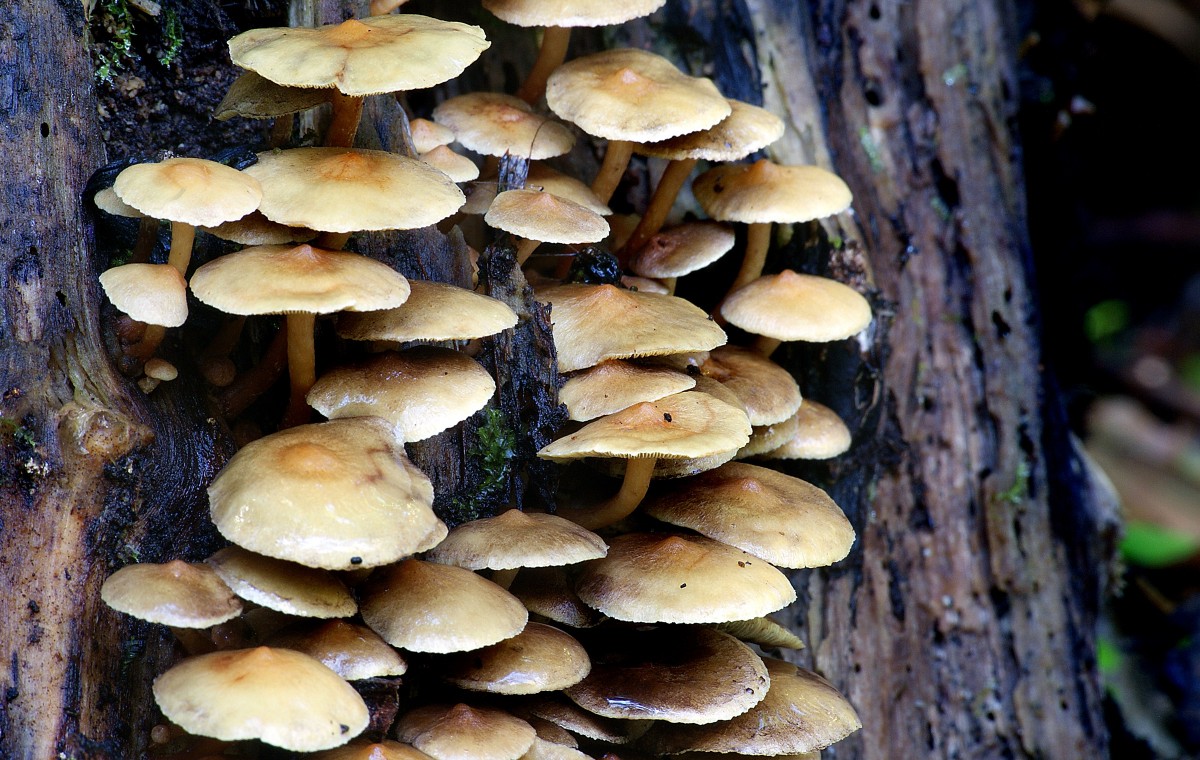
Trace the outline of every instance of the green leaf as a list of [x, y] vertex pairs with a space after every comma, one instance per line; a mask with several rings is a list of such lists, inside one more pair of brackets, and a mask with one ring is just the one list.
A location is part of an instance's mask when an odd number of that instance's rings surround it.
[[1128, 326], [1130, 318], [1128, 303], [1120, 300], [1110, 299], [1096, 304], [1087, 310], [1084, 316], [1084, 329], [1089, 339], [1094, 343], [1102, 341], [1109, 338], [1123, 330]]
[[1177, 563], [1190, 557], [1200, 551], [1200, 541], [1192, 536], [1150, 523], [1132, 522], [1126, 525], [1125, 536], [1120, 546], [1123, 556], [1131, 563], [1149, 567], [1161, 567]]

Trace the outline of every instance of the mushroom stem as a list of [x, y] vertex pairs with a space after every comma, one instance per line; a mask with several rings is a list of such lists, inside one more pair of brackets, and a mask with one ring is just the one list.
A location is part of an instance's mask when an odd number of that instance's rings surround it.
[[519, 567], [492, 571], [491, 579], [492, 581], [506, 590], [510, 588], [520, 569]]
[[345, 95], [334, 88], [332, 98], [332, 118], [326, 135], [325, 146], [330, 147], [351, 147], [354, 142], [363, 109], [364, 97]]
[[274, 118], [268, 141], [268, 149], [272, 149], [279, 148], [288, 144], [291, 140], [295, 119], [295, 114], [288, 114]]
[[241, 375], [222, 395], [221, 404], [226, 417], [237, 417], [260, 396], [275, 383], [286, 366], [287, 350], [286, 330], [280, 329], [257, 365]]
[[314, 246], [325, 250], [336, 251], [342, 250], [345, 246], [350, 238], [352, 233], [322, 232], [312, 244]]
[[759, 335], [756, 336], [752, 346], [755, 351], [766, 357], [770, 357], [782, 342], [778, 339], [772, 338], [765, 336]]
[[540, 241], [525, 238], [517, 245], [516, 257], [517, 265], [521, 267], [529, 257], [540, 245]]
[[608, 204], [627, 168], [632, 156], [634, 144], [630, 141], [618, 140], [610, 140], [602, 164], [591, 186], [591, 190], [595, 193], [601, 203]]
[[147, 324], [144, 332], [138, 342], [126, 348], [124, 353], [143, 362], [153, 357], [165, 336], [167, 327], [161, 325]]
[[536, 104], [544, 95], [549, 75], [565, 60], [571, 36], [571, 27], [562, 27], [550, 26], [544, 28], [542, 42], [536, 62], [522, 85], [515, 95], [531, 105]]
[[677, 277], [666, 277], [660, 279], [660, 281], [666, 289], [668, 295], [674, 295], [677, 284]]
[[670, 160], [657, 185], [650, 201], [637, 226], [626, 242], [621, 253], [622, 263], [642, 247], [654, 235], [661, 229], [673, 205], [678, 193], [696, 165], [697, 159]]
[[712, 313], [714, 319], [723, 327], [726, 323], [720, 312], [721, 305], [733, 292], [756, 279], [760, 276], [765, 263], [771, 236], [772, 222], [750, 223], [747, 232], [747, 244], [741, 267], [733, 282], [724, 296], [714, 309]]
[[615, 524], [630, 515], [640, 504], [647, 492], [658, 457], [628, 458], [622, 485], [617, 494], [592, 508], [584, 510], [559, 510], [562, 516], [585, 528], [594, 531]]
[[172, 221], [171, 226], [172, 231], [171, 246], [168, 261], [180, 274], [186, 278], [191, 257], [195, 234], [195, 229], [193, 225], [182, 222]]
[[188, 656], [192, 656], [209, 653], [216, 650], [216, 646], [205, 634], [203, 630], [197, 629], [168, 626]]
[[315, 314], [298, 312], [286, 314], [288, 364], [291, 392], [288, 409], [281, 423], [283, 428], [302, 424], [310, 418], [311, 412], [305, 397], [315, 382], [315, 351], [314, 344]]
[[159, 225], [159, 220], [148, 216], [143, 216], [140, 221], [138, 233], [134, 248], [129, 263], [145, 263], [149, 261], [158, 237]]

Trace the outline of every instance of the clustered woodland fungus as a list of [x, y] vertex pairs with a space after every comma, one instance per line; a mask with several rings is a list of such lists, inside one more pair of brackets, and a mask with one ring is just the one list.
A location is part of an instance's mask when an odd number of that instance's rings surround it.
[[[519, 97], [498, 93], [460, 94], [411, 124], [422, 154], [457, 142], [482, 155], [548, 159], [572, 149], [573, 132], [537, 109], [544, 80], [549, 110], [610, 145], [592, 185], [539, 164], [528, 168], [527, 188], [477, 185], [470, 210], [452, 178], [410, 156], [353, 146], [363, 97], [432, 86], [458, 75], [490, 45], [478, 28], [400, 12], [313, 29], [254, 29], [230, 41], [234, 62], [248, 69], [221, 114], [276, 118], [331, 102], [332, 120], [321, 148], [279, 146], [240, 172], [225, 194], [245, 200], [236, 210], [199, 214], [208, 201], [180, 200], [185, 212], [169, 215], [144, 203], [122, 174], [115, 195], [139, 214], [181, 221], [167, 266], [176, 276], [163, 286], [127, 285], [123, 275], [105, 274], [105, 287], [117, 307], [146, 322], [145, 292], [161, 287], [180, 303], [193, 225], [215, 229], [244, 220], [281, 238], [241, 238], [246, 248], [211, 259], [191, 276], [191, 291], [202, 304], [238, 316], [286, 314], [280, 340], [289, 360], [291, 400], [278, 431], [250, 436], [209, 486], [210, 515], [229, 545], [200, 564], [131, 565], [107, 580], [102, 596], [113, 608], [176, 628], [189, 655], [156, 680], [153, 691], [166, 719], [190, 735], [239, 743], [238, 756], [255, 756], [259, 742], [324, 758], [537, 758], [711, 753], [806, 757], [860, 728], [852, 706], [818, 675], [765, 655], [803, 644], [770, 617], [797, 598], [783, 568], [820, 567], [845, 558], [855, 538], [851, 524], [823, 490], [796, 478], [740, 460], [753, 456], [829, 456], [842, 445], [805, 446], [810, 427], [835, 440], [827, 410], [817, 425], [791, 374], [769, 359], [774, 340], [843, 340], [871, 321], [869, 304], [849, 286], [788, 271], [760, 277], [771, 225], [837, 214], [850, 206], [849, 189], [827, 170], [758, 162], [711, 169], [695, 182], [696, 195], [713, 218], [752, 225], [737, 286], [719, 309], [724, 319], [764, 338], [753, 346], [732, 346], [719, 323], [673, 291], [674, 283], [736, 247], [730, 226], [707, 220], [660, 231], [671, 199], [699, 161], [741, 160], [778, 137], [780, 120], [760, 108], [725, 99], [710, 80], [685, 75], [666, 59], [641, 50], [611, 50], [560, 64], [566, 26], [621, 22], [593, 0], [562, 2], [560, 16], [530, 14], [521, 1], [488, 0], [483, 6], [512, 23], [546, 26], [544, 55]], [[555, 514], [513, 508], [457, 525], [405, 447], [460, 424], [505, 392], [475, 357], [480, 347], [529, 327], [532, 309], [547, 309], [569, 422], [536, 456], [567, 463]], [[409, 280], [386, 263], [342, 249], [373, 232], [431, 227], [457, 213], [481, 213], [496, 238], [481, 257], [481, 271], [507, 258], [524, 264], [539, 304], [507, 302], [445, 283]], [[538, 269], [530, 243], [506, 247], [504, 233], [570, 248], [600, 240], [643, 278], [644, 289], [557, 281]], [[672, 161], [661, 196], [629, 239], [610, 234], [607, 204], [635, 152]], [[313, 337], [321, 315], [342, 311], [335, 326], [346, 365], [322, 356]], [[390, 684], [393, 702], [363, 700], [365, 679]], [[130, 597], [137, 584], [153, 590], [149, 600]], [[182, 738], [185, 753], [210, 746]], [[739, 195], [737, 211], [717, 203]], [[183, 324], [178, 308], [163, 324]]]

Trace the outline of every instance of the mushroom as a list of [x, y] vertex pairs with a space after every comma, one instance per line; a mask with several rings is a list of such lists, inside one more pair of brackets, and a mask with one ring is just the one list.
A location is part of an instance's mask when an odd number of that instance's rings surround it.
[[570, 635], [554, 627], [531, 621], [520, 634], [490, 646], [449, 656], [441, 676], [450, 683], [460, 688], [497, 694], [524, 695], [565, 689], [578, 683], [588, 675], [592, 666], [585, 648]]
[[438, 760], [518, 760], [532, 745], [537, 733], [528, 723], [505, 712], [492, 708], [474, 708], [461, 703], [450, 707], [443, 705], [429, 705], [412, 710], [399, 718], [396, 730], [397, 736]]

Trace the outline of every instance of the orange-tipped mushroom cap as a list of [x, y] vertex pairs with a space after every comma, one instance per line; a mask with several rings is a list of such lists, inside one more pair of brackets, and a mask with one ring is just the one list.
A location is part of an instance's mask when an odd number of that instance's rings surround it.
[[526, 239], [552, 243], [572, 244], [593, 243], [604, 239], [609, 233], [609, 225], [599, 214], [575, 202], [548, 193], [525, 189], [504, 191], [496, 196], [484, 217], [487, 224]]
[[399, 718], [396, 731], [398, 737], [439, 760], [517, 760], [532, 746], [536, 733], [528, 723], [505, 712], [491, 708], [473, 708], [464, 704], [452, 706], [430, 705], [412, 710]]
[[105, 580], [101, 588], [101, 598], [109, 607], [142, 620], [179, 628], [205, 628], [238, 617], [244, 606], [222, 579], [209, 566], [173, 560], [163, 564], [145, 563], [129, 565], [118, 570]]
[[135, 164], [124, 169], [116, 178], [113, 189], [121, 200], [147, 216], [199, 226], [213, 226], [244, 216], [257, 208], [262, 198], [262, 191], [258, 181], [248, 174], [211, 160], [180, 157], [154, 163]]

